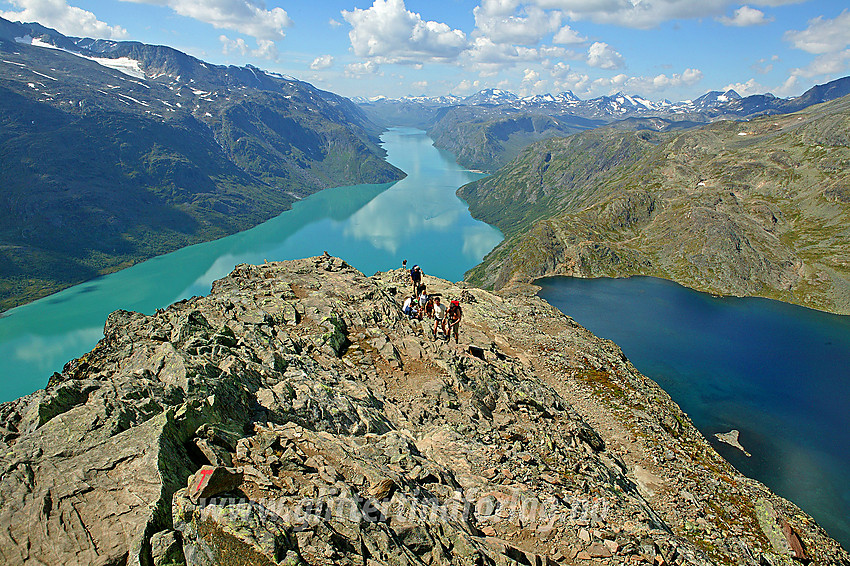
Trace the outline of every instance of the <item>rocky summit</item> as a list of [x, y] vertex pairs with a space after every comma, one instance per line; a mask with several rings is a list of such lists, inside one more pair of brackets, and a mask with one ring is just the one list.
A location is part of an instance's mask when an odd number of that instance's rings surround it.
[[104, 337], [90, 353], [72, 361], [40, 391], [0, 406], [0, 562], [4, 564], [374, 565], [715, 564], [850, 564], [850, 556], [801, 510], [735, 470], [716, 453], [667, 394], [633, 367], [614, 344], [596, 337], [537, 297], [500, 295], [425, 276], [429, 291], [462, 302], [464, 316], [458, 345], [431, 334], [430, 321], [409, 320], [399, 309], [409, 285], [401, 269], [366, 277], [340, 259], [324, 256], [261, 266], [241, 265], [214, 285], [210, 295], [178, 302], [150, 316], [118, 310], [105, 321]]

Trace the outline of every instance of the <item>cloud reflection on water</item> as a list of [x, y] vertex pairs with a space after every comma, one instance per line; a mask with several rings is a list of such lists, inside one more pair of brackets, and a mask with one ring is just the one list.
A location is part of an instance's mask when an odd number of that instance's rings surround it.
[[54, 336], [29, 335], [20, 337], [13, 349], [15, 358], [20, 361], [33, 364], [43, 371], [48, 371], [59, 361], [63, 361], [67, 351], [74, 348], [97, 341], [104, 336], [102, 327], [94, 327], [81, 329]]
[[228, 274], [236, 264], [283, 260], [321, 254], [325, 250], [340, 256], [365, 273], [395, 268], [403, 257], [421, 265], [429, 274], [457, 281], [503, 238], [497, 230], [471, 218], [464, 203], [454, 195], [456, 188], [481, 176], [459, 168], [450, 155], [435, 149], [423, 131], [400, 128], [387, 131], [383, 137], [389, 161], [408, 173], [408, 177], [396, 183], [329, 188], [294, 204], [293, 209], [255, 228], [222, 239], [180, 249], [10, 311], [0, 319], [0, 401], [12, 399], [43, 386], [52, 371], [60, 371], [65, 362], [90, 350], [102, 335], [102, 325], [109, 312], [118, 309], [134, 310], [149, 314], [180, 299], [208, 293], [212, 282]]

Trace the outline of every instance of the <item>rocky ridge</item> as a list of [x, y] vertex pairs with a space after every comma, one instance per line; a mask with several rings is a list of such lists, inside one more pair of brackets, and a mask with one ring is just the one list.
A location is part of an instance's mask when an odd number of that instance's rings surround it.
[[103, 339], [90, 353], [70, 362], [40, 391], [0, 406], [0, 561], [9, 564], [502, 564], [792, 564], [797, 559], [819, 564], [850, 564], [850, 556], [799, 508], [737, 472], [716, 453], [669, 397], [633, 367], [613, 343], [597, 338], [537, 297], [499, 295], [425, 276], [430, 292], [463, 300], [464, 314], [460, 345], [433, 338], [427, 324], [409, 320], [399, 311], [407, 281], [402, 270], [366, 277], [336, 257], [324, 256], [259, 266], [241, 265], [214, 285], [209, 296], [179, 302], [150, 316], [118, 310], [107, 319]]

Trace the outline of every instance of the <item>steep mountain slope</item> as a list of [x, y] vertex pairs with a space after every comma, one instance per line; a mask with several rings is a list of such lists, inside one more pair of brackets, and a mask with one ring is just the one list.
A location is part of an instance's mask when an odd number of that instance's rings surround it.
[[554, 137], [559, 137], [600, 126], [605, 123], [572, 116], [547, 116], [542, 114], [517, 111], [489, 110], [467, 106], [454, 106], [445, 111], [428, 131], [436, 147], [452, 152], [459, 163], [468, 168], [492, 172], [503, 166], [518, 155], [521, 150], [533, 142]]
[[849, 554], [800, 508], [740, 473], [719, 456], [665, 392], [637, 371], [613, 343], [596, 337], [537, 297], [503, 296], [425, 276], [427, 288], [465, 303], [460, 345], [431, 338], [427, 321], [409, 320], [400, 310], [408, 273], [399, 270], [366, 277], [339, 259], [327, 256], [258, 266], [242, 265], [214, 284], [210, 295], [179, 302], [151, 315], [116, 310], [106, 321], [103, 338], [90, 353], [70, 362], [42, 390], [0, 406], [0, 556], [2, 564], [69, 564], [297, 566], [417, 566], [581, 564], [679, 566], [794, 564], [793, 557], [813, 566], [847, 565]]
[[168, 47], [67, 37], [35, 24], [17, 24], [0, 19], [0, 168], [4, 182], [0, 190], [0, 310], [37, 298], [61, 288], [186, 245], [212, 239], [249, 228], [286, 210], [296, 200], [328, 186], [391, 181], [403, 177], [403, 172], [385, 162], [377, 138], [378, 129], [353, 102], [296, 80], [268, 74], [253, 67], [239, 68], [210, 65]]
[[457, 193], [469, 203], [473, 215], [497, 226], [509, 237], [466, 276], [470, 281], [499, 288], [512, 283], [525, 283], [543, 275], [562, 274], [585, 277], [643, 274], [668, 278], [693, 288], [721, 294], [764, 296], [840, 313], [850, 313], [850, 96], [794, 114], [766, 117], [746, 122], [719, 122], [683, 133], [621, 132], [606, 128], [533, 145], [496, 175], [461, 188]]

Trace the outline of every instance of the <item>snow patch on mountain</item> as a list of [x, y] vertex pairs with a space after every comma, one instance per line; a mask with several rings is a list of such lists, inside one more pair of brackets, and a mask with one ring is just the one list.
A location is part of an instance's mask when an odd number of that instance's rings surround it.
[[120, 72], [134, 78], [143, 79], [147, 78], [141, 68], [139, 61], [127, 57], [113, 58], [88, 57], [76, 52], [61, 48], [37, 38], [27, 35], [20, 37], [15, 37], [16, 43], [27, 44], [36, 47], [40, 47], [62, 51], [94, 62], [100, 65]]
[[103, 58], [83, 57], [111, 69], [116, 70], [126, 75], [140, 79], [145, 79], [147, 78], [140, 66], [139, 61], [126, 57], [122, 57], [113, 59], [107, 58]]

